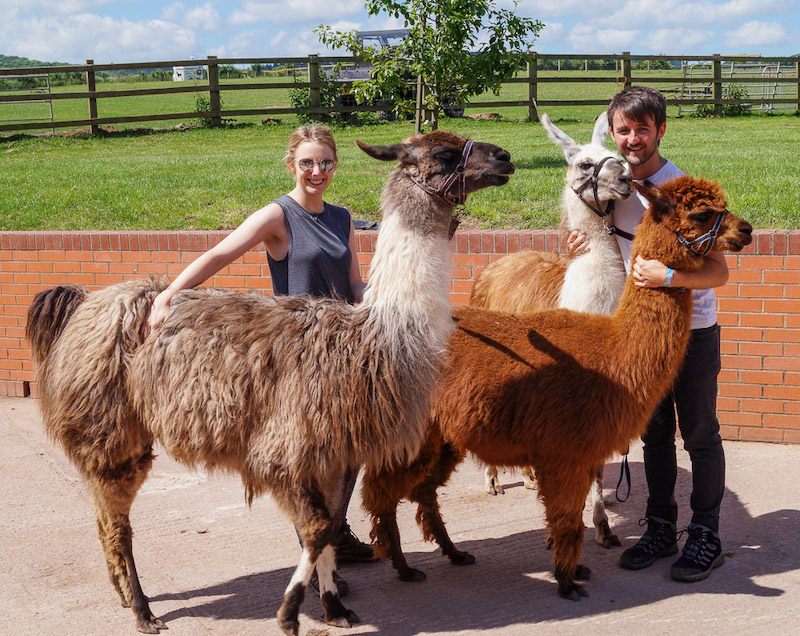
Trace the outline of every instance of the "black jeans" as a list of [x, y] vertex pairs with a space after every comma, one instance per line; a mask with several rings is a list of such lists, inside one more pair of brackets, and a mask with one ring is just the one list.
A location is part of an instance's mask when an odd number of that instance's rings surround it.
[[717, 534], [719, 523], [719, 511], [725, 487], [725, 460], [716, 412], [717, 378], [720, 368], [720, 333], [718, 324], [708, 328], [692, 330], [683, 365], [670, 392], [654, 412], [644, 436], [644, 459], [649, 495], [646, 514], [677, 523], [678, 509], [674, 496], [674, 491], [677, 475], [677, 463], [675, 442], [676, 418], [686, 450], [690, 455], [692, 470], [692, 491], [690, 503], [693, 512], [692, 523], [704, 525]]

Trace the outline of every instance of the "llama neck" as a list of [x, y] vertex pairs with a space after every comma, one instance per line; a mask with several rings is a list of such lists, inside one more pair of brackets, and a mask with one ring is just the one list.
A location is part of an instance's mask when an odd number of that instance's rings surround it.
[[688, 290], [659, 288], [639, 288], [634, 285], [632, 277], [628, 277], [618, 309], [614, 316], [615, 336], [609, 348], [612, 357], [616, 360], [623, 361], [627, 372], [620, 377], [620, 382], [641, 405], [649, 412], [666, 393], [683, 361], [689, 336], [692, 304], [691, 294]]
[[411, 327], [417, 332], [422, 330], [435, 348], [444, 348], [452, 327], [449, 296], [450, 278], [450, 255], [449, 242], [446, 228], [436, 228], [432, 231], [423, 231], [404, 222], [406, 216], [397, 209], [385, 213], [370, 271], [369, 282], [362, 303], [384, 327], [394, 325], [398, 340], [403, 340], [403, 333]]

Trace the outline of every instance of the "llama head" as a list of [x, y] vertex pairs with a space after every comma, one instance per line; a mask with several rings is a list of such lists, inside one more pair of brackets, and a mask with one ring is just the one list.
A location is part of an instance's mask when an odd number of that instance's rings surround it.
[[407, 176], [425, 191], [452, 205], [463, 203], [463, 197], [470, 193], [486, 187], [504, 185], [515, 171], [509, 152], [495, 145], [481, 142], [470, 142], [454, 134], [442, 131], [435, 131], [427, 134], [411, 136], [401, 143], [387, 146], [374, 146], [355, 141], [360, 148], [371, 157], [384, 161], [399, 161], [395, 176]]
[[679, 269], [698, 269], [701, 265], [703, 255], [709, 251], [739, 251], [752, 242], [752, 225], [728, 211], [726, 197], [719, 185], [710, 181], [686, 175], [665, 183], [659, 187], [647, 182], [643, 184], [633, 184], [637, 191], [648, 200], [650, 206], [642, 221], [661, 228], [661, 233], [646, 232], [640, 248], [646, 258], [657, 258], [669, 266]]
[[607, 207], [600, 202], [626, 199], [632, 194], [631, 179], [623, 165], [621, 156], [606, 148], [605, 144], [608, 132], [608, 123], [605, 111], [598, 118], [593, 131], [591, 144], [580, 145], [552, 123], [547, 115], [543, 113], [540, 117], [541, 122], [551, 140], [562, 149], [569, 167], [566, 178], [567, 186], [591, 205], [603, 209]]

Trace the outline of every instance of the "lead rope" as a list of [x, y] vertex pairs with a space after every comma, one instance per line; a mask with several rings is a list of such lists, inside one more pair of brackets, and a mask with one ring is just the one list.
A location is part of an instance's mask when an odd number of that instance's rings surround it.
[[[621, 503], [625, 502], [629, 497], [631, 490], [631, 481], [630, 470], [628, 460], [628, 453], [622, 456], [622, 461], [620, 465], [620, 474], [615, 493], [616, 500]], [[627, 491], [624, 498], [620, 498], [620, 486], [623, 480], [623, 477], [626, 477]]]

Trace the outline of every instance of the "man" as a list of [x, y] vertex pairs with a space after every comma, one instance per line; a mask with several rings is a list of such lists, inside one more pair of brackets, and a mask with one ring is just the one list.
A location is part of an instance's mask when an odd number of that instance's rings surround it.
[[[677, 469], [675, 441], [676, 415], [685, 447], [691, 458], [693, 486], [690, 503], [693, 513], [682, 555], [671, 567], [671, 578], [681, 581], [699, 581], [724, 562], [719, 535], [719, 510], [724, 491], [725, 461], [716, 413], [717, 376], [720, 369], [719, 330], [716, 321], [714, 288], [725, 284], [729, 278], [727, 264], [721, 252], [709, 252], [701, 270], [696, 272], [674, 271], [657, 260], [645, 260], [639, 255], [631, 265], [631, 241], [616, 235], [627, 267], [638, 287], [681, 287], [691, 289], [693, 297], [692, 331], [684, 363], [671, 391], [655, 411], [643, 437], [645, 470], [649, 493], [646, 515], [647, 530], [636, 544], [622, 553], [620, 561], [621, 567], [636, 570], [651, 566], [657, 559], [678, 553], [677, 530], [678, 508], [674, 497]], [[685, 174], [659, 154], [659, 143], [666, 130], [666, 106], [663, 96], [655, 89], [632, 86], [616, 95], [607, 110], [611, 135], [634, 180], [660, 184]], [[636, 193], [629, 200], [616, 202], [613, 225], [633, 235], [649, 203]], [[570, 251], [576, 253], [588, 248], [584, 236], [570, 235]]]

